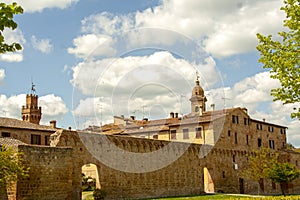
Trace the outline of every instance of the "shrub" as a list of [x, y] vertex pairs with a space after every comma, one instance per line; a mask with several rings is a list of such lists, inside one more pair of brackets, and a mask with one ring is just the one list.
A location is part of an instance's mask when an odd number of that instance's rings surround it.
[[107, 193], [102, 189], [95, 189], [93, 193], [94, 200], [103, 200], [105, 197]]

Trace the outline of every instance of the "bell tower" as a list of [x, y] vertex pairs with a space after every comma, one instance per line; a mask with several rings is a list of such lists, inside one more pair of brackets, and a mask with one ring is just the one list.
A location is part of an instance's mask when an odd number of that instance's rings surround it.
[[39, 124], [41, 117], [41, 107], [38, 107], [38, 95], [35, 94], [35, 85], [32, 83], [31, 91], [29, 95], [28, 93], [26, 96], [26, 106], [22, 106], [22, 117], [23, 121], [30, 122], [30, 123]]
[[207, 100], [205, 94], [204, 96], [204, 91], [202, 87], [200, 86], [198, 73], [197, 72], [196, 84], [192, 91], [192, 95], [190, 99], [191, 103], [191, 113], [200, 115], [200, 116], [206, 111], [206, 107], [205, 104]]

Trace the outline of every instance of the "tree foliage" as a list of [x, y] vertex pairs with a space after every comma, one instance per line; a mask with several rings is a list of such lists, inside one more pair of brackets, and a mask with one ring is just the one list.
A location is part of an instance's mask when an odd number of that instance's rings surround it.
[[[274, 100], [281, 100], [285, 104], [295, 103], [300, 102], [300, 71], [299, 67], [300, 59], [300, 31], [299, 33], [300, 25], [300, 6], [299, 0], [284, 0], [285, 6], [280, 9], [286, 12], [286, 18], [284, 21], [284, 27], [288, 30], [277, 33], [281, 39], [280, 41], [274, 40], [272, 39], [272, 35], [264, 36], [258, 33], [257, 36], [259, 43], [256, 49], [260, 52], [260, 56], [259, 62], [263, 63], [265, 68], [271, 69], [271, 78], [278, 79], [281, 84], [281, 88], [276, 88], [271, 90], [271, 94], [274, 98]], [[292, 118], [296, 118], [300, 119], [300, 106], [294, 108], [294, 111], [291, 115]]]
[[249, 157], [248, 164], [247, 168], [243, 170], [241, 175], [245, 178], [253, 180], [257, 182], [258, 186], [258, 194], [259, 192], [259, 188], [261, 179], [265, 179], [268, 175], [268, 171], [276, 160], [277, 160], [278, 156], [278, 155], [270, 151], [271, 150], [266, 148], [262, 148], [260, 149], [252, 152], [252, 153]]
[[16, 181], [17, 181], [18, 178], [22, 177], [27, 176], [28, 172], [29, 169], [25, 167], [23, 163], [22, 162], [22, 155], [14, 149], [10, 147], [2, 146], [0, 150], [0, 187], [5, 187]]
[[23, 13], [23, 11], [22, 7], [17, 5], [17, 3], [8, 4], [2, 3], [0, 3], [0, 54], [2, 54], [8, 52], [13, 52], [17, 50], [21, 50], [22, 48], [20, 44], [15, 42], [11, 44], [7, 44], [3, 35], [3, 32], [5, 28], [9, 28], [13, 30], [14, 30], [17, 28], [17, 24], [13, 19], [14, 15]]
[[284, 184], [287, 184], [294, 180], [300, 176], [300, 171], [293, 166], [293, 165], [289, 163], [285, 163], [275, 162], [272, 166], [268, 171], [268, 178], [269, 178], [274, 182], [279, 183], [281, 188], [282, 194], [285, 195], [284, 186]]

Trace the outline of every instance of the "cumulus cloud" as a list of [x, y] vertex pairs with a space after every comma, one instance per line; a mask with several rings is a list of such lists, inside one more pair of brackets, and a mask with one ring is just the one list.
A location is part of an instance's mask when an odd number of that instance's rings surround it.
[[31, 41], [33, 48], [38, 50], [42, 52], [43, 53], [50, 53], [53, 49], [53, 45], [52, 45], [50, 40], [48, 39], [37, 39], [36, 36], [33, 35], [31, 38]]
[[24, 12], [40, 12], [48, 8], [55, 8], [64, 9], [69, 7], [72, 5], [76, 4], [79, 0], [53, 0], [39, 1], [29, 0], [25, 1], [19, 0], [3, 0], [4, 3], [9, 3], [9, 4], [14, 2], [18, 3], [18, 5], [22, 6], [24, 10]]
[[4, 69], [0, 69], [0, 85], [2, 85], [4, 81], [5, 75], [5, 70]]
[[74, 39], [73, 43], [75, 47], [73, 48], [68, 48], [68, 53], [73, 54], [77, 57], [81, 58], [85, 58], [97, 56], [107, 56], [107, 57], [115, 55], [116, 51], [113, 47], [114, 43], [113, 39], [110, 37], [105, 35], [87, 34], [88, 35], [83, 35]]
[[[42, 124], [48, 124], [49, 120], [62, 118], [62, 116], [68, 112], [68, 110], [64, 101], [59, 97], [52, 94], [51, 94], [39, 97], [39, 106], [42, 106]], [[26, 94], [21, 94], [13, 96], [8, 97], [8, 96], [2, 94], [1, 96], [0, 94], [0, 105], [5, 109], [0, 111], [2, 116], [13, 118], [21, 119], [21, 110], [22, 106], [26, 104]]]
[[[255, 0], [251, 1], [233, 0], [226, 1], [212, 0], [203, 0], [197, 1], [193, 0], [189, 0], [182, 2], [174, 0], [163, 0], [160, 5], [150, 8], [125, 15], [115, 15], [105, 12], [89, 16], [82, 21], [82, 31], [85, 33], [92, 33], [113, 36], [121, 34], [128, 39], [126, 41], [130, 48], [137, 44], [149, 46], [159, 43], [163, 43], [167, 45], [178, 43], [178, 35], [166, 34], [160, 31], [162, 29], [174, 31], [191, 38], [201, 45], [207, 51], [216, 57], [226, 57], [243, 53], [254, 51], [257, 44], [256, 33], [271, 34], [276, 35], [282, 28], [282, 22], [284, 18], [284, 12], [279, 10], [283, 3], [279, 0], [273, 0], [261, 1]], [[151, 28], [145, 35], [145, 31], [140, 31], [141, 28]], [[154, 33], [153, 29], [157, 29], [156, 33]]]

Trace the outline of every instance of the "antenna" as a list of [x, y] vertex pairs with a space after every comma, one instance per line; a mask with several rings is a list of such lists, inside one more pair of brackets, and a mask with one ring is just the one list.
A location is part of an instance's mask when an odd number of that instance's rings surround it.
[[36, 91], [35, 86], [37, 86], [33, 83], [33, 79], [31, 77], [31, 90], [30, 94], [36, 94]]

